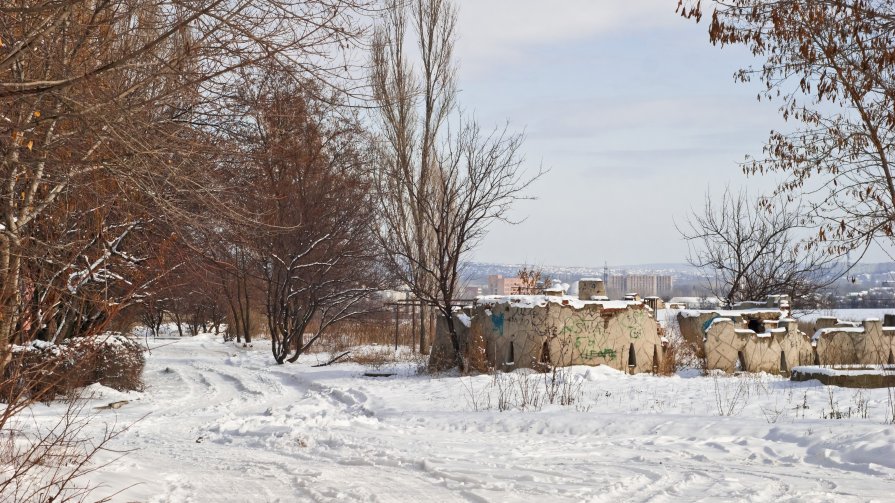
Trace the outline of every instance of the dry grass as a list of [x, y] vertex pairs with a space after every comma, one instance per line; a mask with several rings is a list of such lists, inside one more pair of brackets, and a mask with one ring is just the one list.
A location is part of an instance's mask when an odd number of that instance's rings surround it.
[[[375, 313], [363, 318], [345, 321], [329, 327], [311, 348], [311, 352], [322, 352], [335, 353], [345, 351], [352, 347], [365, 346], [372, 346], [395, 347], [395, 322], [392, 313]], [[412, 332], [412, 322], [408, 319], [401, 319], [398, 325], [398, 347], [414, 347], [415, 338]], [[309, 331], [314, 327], [309, 327]]]
[[381, 346], [363, 346], [365, 347], [353, 349], [345, 360], [371, 367], [377, 367], [396, 362], [397, 360], [396, 354], [393, 348]]
[[[270, 333], [265, 312], [251, 309], [249, 321], [249, 333], [253, 341], [258, 340], [270, 340]], [[237, 336], [237, 324], [234, 323], [232, 313], [228, 313], [225, 324], [226, 328], [224, 331], [224, 341], [236, 340]], [[240, 334], [240, 343], [242, 341]], [[242, 333], [240, 329], [239, 334]]]
[[678, 368], [679, 359], [678, 352], [678, 345], [669, 343], [665, 345], [658, 362], [658, 366], [654, 371], [659, 375], [667, 376], [675, 374]]
[[479, 329], [478, 331], [478, 326], [473, 326], [469, 332], [469, 340], [467, 341], [466, 352], [467, 371], [471, 373], [492, 373], [493, 367], [487, 356], [486, 340]]
[[671, 375], [680, 370], [697, 369], [705, 373], [706, 369], [706, 357], [703, 348], [691, 342], [686, 341], [682, 335], [676, 317], [668, 319], [664, 335], [666, 342], [664, 351], [659, 363], [658, 373], [662, 375]]

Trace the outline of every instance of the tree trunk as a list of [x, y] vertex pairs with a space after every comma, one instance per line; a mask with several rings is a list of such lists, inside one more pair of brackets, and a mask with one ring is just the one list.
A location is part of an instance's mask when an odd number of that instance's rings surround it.
[[173, 313], [179, 336], [179, 337], [183, 337], [182, 321], [181, 320], [180, 314], [179, 314], [176, 309], [174, 313]]
[[421, 304], [420, 309], [420, 324], [419, 322], [420, 329], [419, 333], [420, 353], [423, 354], [429, 354], [428, 345], [427, 334], [426, 330], [427, 320], [427, 310], [425, 305]]

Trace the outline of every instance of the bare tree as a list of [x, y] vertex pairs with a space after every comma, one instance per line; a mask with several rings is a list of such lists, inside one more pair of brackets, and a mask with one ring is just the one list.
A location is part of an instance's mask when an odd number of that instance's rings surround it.
[[718, 0], [707, 2], [682, 0], [677, 7], [682, 15], [700, 20], [706, 8], [711, 8], [709, 35], [713, 45], [745, 45], [760, 62], [757, 67], [743, 68], [734, 77], [739, 81], [760, 80], [763, 89], [757, 98], [778, 102], [782, 117], [799, 125], [794, 132], [772, 131], [761, 158], [747, 160], [742, 169], [752, 176], [776, 171], [787, 176], [770, 202], [800, 200], [807, 202], [803, 209], [817, 229], [813, 242], [838, 255], [854, 249], [865, 250], [877, 237], [890, 244], [895, 232], [895, 182], [892, 171], [895, 137], [895, 61], [891, 49], [895, 43], [895, 3], [891, 0]]
[[518, 293], [532, 295], [542, 293], [544, 289], [552, 284], [551, 278], [540, 268], [526, 265], [517, 271], [517, 278], [521, 281], [522, 285], [519, 289]]
[[[379, 114], [380, 129], [375, 148], [376, 186], [382, 220], [379, 234], [392, 273], [424, 303], [434, 306], [449, 332], [456, 355], [455, 363], [465, 370], [466, 366], [453, 320], [454, 301], [460, 286], [460, 259], [479, 242], [491, 222], [504, 219], [510, 206], [538, 175], [525, 179], [520, 168], [522, 135], [510, 134], [505, 127], [484, 134], [476, 123], [457, 116], [455, 134], [441, 132], [456, 108], [456, 68], [453, 59], [457, 10], [450, 0], [417, 0], [412, 3], [411, 12], [419, 54], [419, 72], [415, 71], [405, 48], [407, 13], [402, 2], [390, 2], [386, 17], [374, 32], [371, 82]], [[421, 327], [425, 326], [425, 311], [421, 310]], [[421, 335], [421, 347], [426, 347], [424, 331]]]
[[[406, 238], [402, 244], [402, 255], [413, 255], [415, 265], [407, 283], [414, 295], [421, 299], [431, 297], [435, 285], [424, 271], [434, 256], [434, 237], [425, 223], [424, 193], [428, 192], [433, 181], [436, 144], [442, 127], [456, 104], [456, 71], [452, 61], [457, 15], [456, 9], [450, 0], [418, 0], [408, 3], [398, 0], [388, 0], [383, 21], [374, 29], [371, 71], [371, 85], [378, 108], [381, 139], [377, 158], [389, 173], [386, 179], [389, 186], [381, 186], [380, 197], [387, 197], [406, 206], [400, 217], [402, 222], [392, 221], [393, 231], [399, 227]], [[428, 349], [426, 329], [428, 316], [426, 306], [421, 306], [419, 314], [420, 350], [424, 352]], [[418, 52], [410, 54], [406, 48], [409, 9]], [[412, 67], [415, 53], [422, 68], [419, 73]], [[401, 269], [406, 264], [392, 264], [392, 269]]]
[[788, 294], [795, 301], [809, 296], [830, 285], [836, 278], [835, 264], [832, 258], [819, 249], [806, 246], [800, 242], [798, 234], [802, 227], [799, 206], [783, 205], [770, 207], [751, 199], [745, 190], [733, 194], [728, 187], [721, 195], [720, 201], [714, 199], [710, 192], [706, 194], [705, 205], [701, 213], [693, 212], [684, 229], [677, 228], [689, 246], [688, 262], [703, 272], [707, 288], [713, 295], [726, 301], [728, 305], [745, 300], [762, 300], [773, 294]]
[[371, 190], [366, 165], [364, 136], [356, 120], [345, 116], [338, 107], [314, 98], [308, 90], [311, 85], [294, 85], [283, 72], [272, 70], [256, 85], [251, 97], [254, 104], [253, 134], [246, 138], [251, 152], [249, 169], [253, 174], [253, 192], [262, 194], [251, 208], [262, 217], [265, 226], [255, 230], [256, 236], [249, 253], [261, 282], [274, 356], [277, 363], [294, 362], [333, 324], [358, 314], [364, 310], [362, 301], [378, 288]]
[[[383, 198], [382, 214], [388, 230], [384, 237], [385, 248], [397, 265], [395, 272], [407, 285], [421, 277], [435, 288], [431, 291], [420, 290], [415, 292], [422, 300], [435, 306], [446, 327], [455, 352], [455, 363], [462, 369], [466, 368], [463, 349], [454, 323], [453, 312], [461, 278], [461, 260], [484, 236], [489, 224], [497, 220], [506, 221], [507, 213], [513, 202], [524, 197], [524, 192], [539, 175], [527, 178], [521, 169], [522, 159], [519, 152], [523, 136], [508, 133], [506, 129], [497, 129], [484, 134], [476, 123], [466, 123], [456, 136], [451, 136], [437, 151], [438, 170], [434, 174], [433, 184], [421, 195], [422, 221], [431, 234], [431, 262], [422, 262], [415, 253], [416, 249], [408, 244], [408, 232], [398, 225], [406, 225], [406, 206], [401, 199]], [[380, 178], [380, 185], [389, 186], [389, 180]]]
[[[164, 242], [200, 218], [194, 208], [233, 212], [218, 197], [227, 184], [214, 180], [213, 163], [226, 143], [217, 141], [214, 125], [230, 117], [220, 105], [231, 92], [236, 70], [272, 62], [317, 82], [333, 82], [343, 65], [331, 64], [334, 55], [362, 31], [354, 12], [368, 4], [363, 0], [313, 0], [298, 2], [279, 0], [228, 0], [64, 1], [11, 0], [0, 5], [0, 237], [0, 367], [9, 357], [9, 344], [26, 325], [43, 327], [45, 320], [26, 320], [25, 307], [38, 292], [41, 316], [56, 317], [58, 304], [52, 297], [66, 288], [101, 283], [132, 293], [155, 277], [141, 255], [130, 252], [137, 229], [168, 229]], [[54, 257], [41, 256], [41, 245], [51, 245]], [[112, 261], [131, 263], [114, 271], [108, 266]], [[123, 298], [102, 300], [119, 303]]]

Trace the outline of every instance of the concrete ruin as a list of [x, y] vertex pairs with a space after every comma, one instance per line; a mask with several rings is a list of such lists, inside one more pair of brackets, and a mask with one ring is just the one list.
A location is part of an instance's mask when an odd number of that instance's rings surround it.
[[[682, 338], [695, 346], [699, 355], [705, 357], [707, 370], [720, 370], [730, 373], [739, 371], [789, 374], [793, 367], [808, 365], [874, 365], [895, 363], [895, 327], [889, 327], [877, 319], [868, 319], [862, 323], [846, 322], [830, 317], [821, 317], [816, 320], [812, 336], [800, 331], [796, 320], [786, 317], [789, 312], [789, 299], [784, 296], [773, 296], [761, 308], [759, 303], [743, 303], [746, 309], [693, 311], [686, 310], [679, 313], [677, 319]], [[780, 308], [772, 308], [775, 303]], [[895, 316], [890, 321], [895, 322]]]
[[767, 322], [778, 322], [784, 313], [778, 309], [770, 308], [751, 308], [742, 310], [681, 310], [677, 316], [677, 322], [681, 335], [684, 340], [700, 349], [704, 348], [704, 343], [709, 328], [716, 319], [722, 318], [731, 320], [735, 328], [751, 330], [756, 333], [762, 333]]
[[705, 338], [706, 368], [710, 370], [721, 370], [728, 373], [739, 371], [778, 373], [789, 373], [794, 366], [811, 364], [814, 360], [810, 338], [798, 329], [797, 323], [795, 319], [765, 320], [763, 331], [757, 332], [749, 328], [740, 328], [732, 318], [719, 317], [712, 320]]
[[814, 364], [821, 365], [868, 365], [891, 364], [895, 363], [895, 327], [885, 327], [880, 319], [870, 318], [859, 324], [843, 322], [828, 318], [820, 318], [815, 326], [816, 330], [811, 340], [815, 354]]
[[[474, 304], [455, 314], [461, 346], [464, 351], [477, 345], [483, 346], [484, 356], [491, 367], [506, 371], [522, 368], [535, 368], [541, 365], [605, 365], [630, 373], [652, 372], [657, 369], [663, 354], [662, 338], [652, 310], [641, 301], [607, 301], [602, 279], [587, 279], [579, 281], [579, 294], [575, 298], [549, 288], [545, 295], [485, 296], [477, 298]], [[442, 327], [436, 333], [430, 361], [436, 368], [440, 362], [451, 362], [452, 348], [448, 333]]]

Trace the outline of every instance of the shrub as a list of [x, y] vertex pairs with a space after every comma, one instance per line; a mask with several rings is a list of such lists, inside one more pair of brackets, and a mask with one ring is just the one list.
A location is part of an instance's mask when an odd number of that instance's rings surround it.
[[139, 343], [121, 335], [113, 334], [105, 334], [97, 337], [83, 338], [77, 338], [69, 340], [67, 346], [73, 350], [75, 358], [80, 361], [85, 363], [78, 368], [85, 374], [82, 379], [87, 385], [97, 383], [121, 391], [135, 390], [141, 391], [145, 388], [142, 379], [142, 373], [145, 366], [145, 359], [143, 348]]
[[659, 363], [658, 374], [663, 375], [669, 375], [681, 370], [692, 369], [700, 370], [705, 374], [706, 368], [706, 360], [704, 349], [695, 343], [688, 341], [683, 337], [676, 317], [668, 317], [664, 333], [664, 353]]
[[120, 391], [143, 389], [142, 372], [145, 365], [143, 349], [138, 343], [120, 335], [107, 334], [95, 337], [73, 338], [60, 345], [37, 340], [27, 345], [13, 347], [13, 358], [5, 368], [0, 398], [8, 404], [11, 397], [26, 395], [40, 401], [49, 401], [60, 395], [70, 395], [77, 389], [96, 382]]
[[470, 328], [466, 349], [466, 357], [468, 372], [473, 373], [489, 373], [494, 369], [487, 355], [486, 342], [478, 326]]

